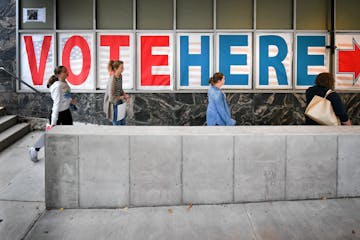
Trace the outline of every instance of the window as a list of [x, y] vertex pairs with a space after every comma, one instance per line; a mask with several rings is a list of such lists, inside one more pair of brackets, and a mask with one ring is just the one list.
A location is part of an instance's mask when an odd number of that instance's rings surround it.
[[68, 0], [57, 1], [57, 29], [63, 30], [88, 29], [93, 29], [93, 24], [94, 20], [93, 13], [93, 0], [84, 0], [80, 1]]
[[302, 0], [297, 2], [297, 13], [296, 28], [300, 30], [324, 30], [331, 29], [331, 4], [329, 0]]
[[[18, 76], [42, 90], [44, 81], [51, 73], [55, 65], [64, 64], [74, 69], [75, 79], [82, 83], [73, 89], [86, 90], [104, 89], [107, 83], [108, 73], [106, 67], [108, 60], [120, 57], [126, 64], [127, 69], [124, 73], [124, 82], [127, 90], [164, 90], [168, 91], [188, 89], [199, 90], [207, 86], [207, 76], [221, 66], [230, 75], [246, 76], [246, 81], [234, 79], [235, 84], [228, 84], [228, 89], [277, 89], [300, 90], [308, 86], [308, 76], [313, 76], [323, 69], [328, 69], [328, 60], [334, 63], [339, 58], [325, 49], [331, 37], [325, 32], [331, 29], [331, 15], [335, 14], [336, 26], [335, 31], [336, 43], [340, 42], [347, 46], [353, 45], [353, 39], [359, 42], [360, 21], [357, 21], [360, 7], [360, 0], [135, 0], [17, 0], [18, 12], [18, 45], [17, 57], [19, 61]], [[286, 82], [283, 78], [280, 85], [279, 79], [270, 62], [265, 62], [270, 66], [267, 78], [258, 84], [259, 77], [256, 77], [260, 62], [256, 62], [262, 56], [267, 60], [273, 55], [286, 64]], [[320, 55], [309, 60], [316, 59], [318, 65], [298, 66], [302, 59], [297, 59], [298, 52], [307, 53], [302, 55]], [[301, 35], [309, 36], [313, 42], [299, 41]], [[219, 59], [220, 55], [229, 62], [221, 65]], [[45, 12], [45, 21], [36, 18]], [[286, 59], [275, 52], [286, 53]], [[334, 1], [336, 6], [333, 13], [331, 5]], [[159, 80], [153, 76], [166, 76]], [[44, 55], [48, 61], [40, 61]], [[335, 68], [330, 70], [336, 72], [337, 65], [333, 64]], [[269, 54], [260, 56], [260, 51]], [[348, 89], [359, 89], [356, 85]], [[149, 43], [149, 36], [155, 38]], [[302, 73], [305, 77], [298, 80]], [[146, 66], [142, 69], [140, 63]], [[322, 56], [325, 60], [323, 65]]]
[[222, 0], [216, 2], [216, 7], [217, 11], [216, 14], [216, 22], [217, 20], [216, 27], [218, 29], [253, 29], [253, 0]]
[[[30, 1], [26, 0], [21, 0], [19, 3], [19, 25], [20, 29], [53, 29], [53, 28], [54, 20], [53, 22], [54, 16], [53, 11], [54, 1], [52, 0], [34, 0]], [[29, 8], [45, 8], [46, 15], [45, 22], [23, 22], [23, 10], [24, 8], [28, 9]]]
[[293, 29], [293, 0], [256, 0], [256, 17], [257, 29]]
[[173, 30], [173, 0], [151, 0], [153, 1], [145, 0], [137, 0], [137, 29], [146, 30], [154, 29], [157, 30]]
[[96, 9], [97, 29], [114, 29], [118, 30], [127, 29], [133, 29], [133, 0], [120, 0], [116, 1], [112, 0], [97, 0], [96, 5]]
[[336, 1], [336, 29], [339, 30], [359, 30], [360, 28], [359, 13], [360, 5], [360, 1], [358, 0], [341, 0]]
[[177, 13], [177, 29], [213, 29], [213, 0], [178, 0], [176, 9]]

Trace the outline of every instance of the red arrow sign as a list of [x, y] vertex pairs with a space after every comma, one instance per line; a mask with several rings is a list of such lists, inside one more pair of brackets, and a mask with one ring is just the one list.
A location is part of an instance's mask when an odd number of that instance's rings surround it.
[[354, 38], [353, 41], [353, 45], [354, 49], [350, 50], [339, 50], [338, 53], [338, 68], [339, 73], [353, 73], [354, 75], [354, 83], [355, 85], [356, 80], [359, 76], [360, 72], [360, 48]]

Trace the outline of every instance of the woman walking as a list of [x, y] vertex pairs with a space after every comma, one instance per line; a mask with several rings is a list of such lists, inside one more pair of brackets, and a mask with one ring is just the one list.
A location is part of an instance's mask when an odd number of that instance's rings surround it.
[[[335, 82], [334, 78], [332, 74], [327, 72], [323, 72], [318, 75], [315, 80], [315, 86], [309, 87], [306, 91], [306, 101], [308, 106], [311, 101], [315, 95], [322, 97], [324, 97], [329, 90], [333, 90]], [[332, 92], [326, 97], [331, 103], [335, 114], [339, 119], [342, 125], [351, 125], [351, 121], [350, 121], [340, 97], [336, 92]], [[309, 117], [305, 116], [306, 120], [306, 125], [321, 125], [310, 118]]]
[[103, 106], [106, 117], [112, 121], [113, 125], [125, 125], [126, 123], [125, 119], [127, 118], [125, 113], [121, 119], [120, 115], [119, 108], [125, 110], [126, 104], [130, 99], [129, 95], [124, 92], [122, 86], [122, 73], [124, 69], [124, 65], [123, 61], [115, 61], [111, 60], [108, 64], [108, 70], [110, 74], [110, 78], [109, 78], [104, 98], [104, 104]]
[[208, 91], [208, 104], [206, 116], [207, 126], [233, 126], [237, 123], [233, 118], [232, 120], [230, 112], [224, 93], [219, 89], [224, 85], [225, 81], [225, 77], [222, 73], [218, 72], [213, 75], [209, 80], [209, 82], [211, 85]]
[[[52, 109], [49, 117], [50, 125], [47, 129], [48, 130], [57, 125], [73, 125], [72, 115], [70, 110], [70, 106], [73, 106], [74, 109], [76, 104], [76, 99], [72, 99], [71, 90], [66, 80], [68, 76], [68, 72], [65, 66], [57, 66], [54, 71], [54, 75], [50, 77], [48, 81], [47, 86], [50, 90], [51, 96], [53, 103]], [[34, 162], [38, 162], [38, 153], [43, 146], [44, 148], [44, 134], [42, 134], [34, 146], [29, 148], [30, 159]]]

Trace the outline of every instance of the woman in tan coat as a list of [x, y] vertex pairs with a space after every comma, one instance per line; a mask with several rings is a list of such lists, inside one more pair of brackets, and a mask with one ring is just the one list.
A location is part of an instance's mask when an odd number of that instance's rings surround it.
[[124, 69], [124, 65], [123, 61], [115, 61], [111, 60], [108, 65], [108, 69], [110, 74], [110, 77], [108, 81], [106, 90], [104, 98], [104, 103], [103, 108], [107, 118], [111, 120], [114, 125], [126, 125], [126, 120], [125, 122], [126, 115], [122, 119], [118, 119], [118, 110], [120, 105], [128, 103], [130, 98], [129, 95], [124, 92], [122, 86], [122, 73]]

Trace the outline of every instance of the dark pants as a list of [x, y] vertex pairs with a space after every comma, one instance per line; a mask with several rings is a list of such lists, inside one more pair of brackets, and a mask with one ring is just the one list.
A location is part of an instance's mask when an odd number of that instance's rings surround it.
[[[70, 109], [69, 109], [59, 112], [58, 119], [56, 125], [73, 125], [73, 121], [72, 116]], [[50, 112], [50, 115], [49, 118], [51, 124], [51, 116], [52, 112]]]

